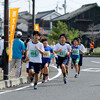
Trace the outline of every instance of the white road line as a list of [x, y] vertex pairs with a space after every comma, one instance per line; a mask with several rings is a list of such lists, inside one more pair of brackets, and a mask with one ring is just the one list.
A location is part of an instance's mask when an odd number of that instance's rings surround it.
[[92, 61], [90, 62], [100, 64], [100, 62], [94, 61]]
[[80, 71], [87, 72], [100, 72], [100, 68], [89, 68], [85, 69], [83, 69]]
[[[0, 92], [0, 95], [3, 94], [14, 92], [22, 90], [31, 86], [29, 85], [27, 86], [26, 86], [12, 90], [8, 90], [3, 92]], [[61, 74], [61, 69], [58, 69], [54, 66], [50, 66], [57, 69], [58, 70], [58, 74], [55, 76], [49, 79], [49, 81], [53, 80], [60, 76]], [[41, 84], [43, 82], [38, 82], [38, 84]]]

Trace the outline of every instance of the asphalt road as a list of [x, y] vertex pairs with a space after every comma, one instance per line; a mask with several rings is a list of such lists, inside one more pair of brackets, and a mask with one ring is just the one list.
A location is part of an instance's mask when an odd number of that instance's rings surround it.
[[[57, 69], [50, 67], [50, 77], [51, 81], [48, 82], [43, 84], [40, 83], [38, 86], [38, 90], [34, 90], [33, 87], [29, 87], [28, 84], [24, 84], [13, 88], [11, 88], [4, 90], [0, 91], [0, 100], [100, 100], [100, 58], [84, 58], [84, 61], [81, 73], [81, 76], [76, 79], [74, 77], [75, 72], [74, 68], [73, 70], [69, 68], [70, 69], [70, 73], [68, 77], [68, 84], [64, 84], [62, 79], [62, 75], [60, 75], [60, 70], [57, 71]], [[56, 76], [57, 75], [59, 76]]]

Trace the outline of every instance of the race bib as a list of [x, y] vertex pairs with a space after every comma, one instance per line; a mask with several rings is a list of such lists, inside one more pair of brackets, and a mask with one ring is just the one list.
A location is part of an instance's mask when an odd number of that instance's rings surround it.
[[50, 51], [46, 51], [46, 54], [43, 54], [43, 58], [50, 58]]
[[68, 51], [63, 50], [63, 51], [58, 53], [59, 56], [61, 57], [65, 57], [67, 52]]
[[39, 50], [30, 50], [30, 57], [37, 57], [39, 52], [37, 51]]
[[76, 49], [76, 50], [72, 52], [72, 55], [79, 55], [79, 49]]

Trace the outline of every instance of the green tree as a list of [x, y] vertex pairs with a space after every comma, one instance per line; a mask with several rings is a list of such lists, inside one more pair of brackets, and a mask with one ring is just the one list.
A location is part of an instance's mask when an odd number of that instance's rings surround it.
[[59, 21], [58, 20], [57, 26], [53, 26], [53, 28], [49, 35], [48, 34], [48, 38], [49, 44], [51, 41], [55, 41], [57, 43], [59, 39], [60, 34], [64, 33], [67, 34], [67, 39], [72, 41], [74, 38], [79, 36], [82, 32], [78, 30], [76, 30], [73, 28], [72, 27], [69, 31], [68, 25], [66, 23]]

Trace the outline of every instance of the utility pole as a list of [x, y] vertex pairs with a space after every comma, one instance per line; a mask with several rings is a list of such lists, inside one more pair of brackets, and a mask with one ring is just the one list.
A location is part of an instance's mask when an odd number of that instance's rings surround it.
[[66, 4], [66, 0], [64, 0], [64, 4], [62, 5], [64, 9], [64, 14], [66, 14], [66, 8], [67, 8]]
[[30, 6], [31, 2], [32, 1], [28, 0], [29, 4], [29, 13], [31, 13], [31, 8], [30, 10], [31, 4]]
[[32, 15], [32, 28], [33, 30], [31, 31], [34, 31], [35, 19], [35, 0], [31, 0], [33, 1], [32, 12], [33, 12]]
[[4, 72], [3, 73], [3, 78], [4, 80], [8, 80], [9, 79], [8, 74], [9, 76], [8, 72], [9, 73], [8, 58], [8, 56], [6, 52], [6, 50], [8, 46], [8, 36], [9, 30], [8, 32], [9, 28], [9, 8], [8, 10], [9, 3], [8, 5], [9, 1], [10, 0], [4, 0], [4, 45], [3, 58], [3, 66], [4, 64], [3, 68]]

